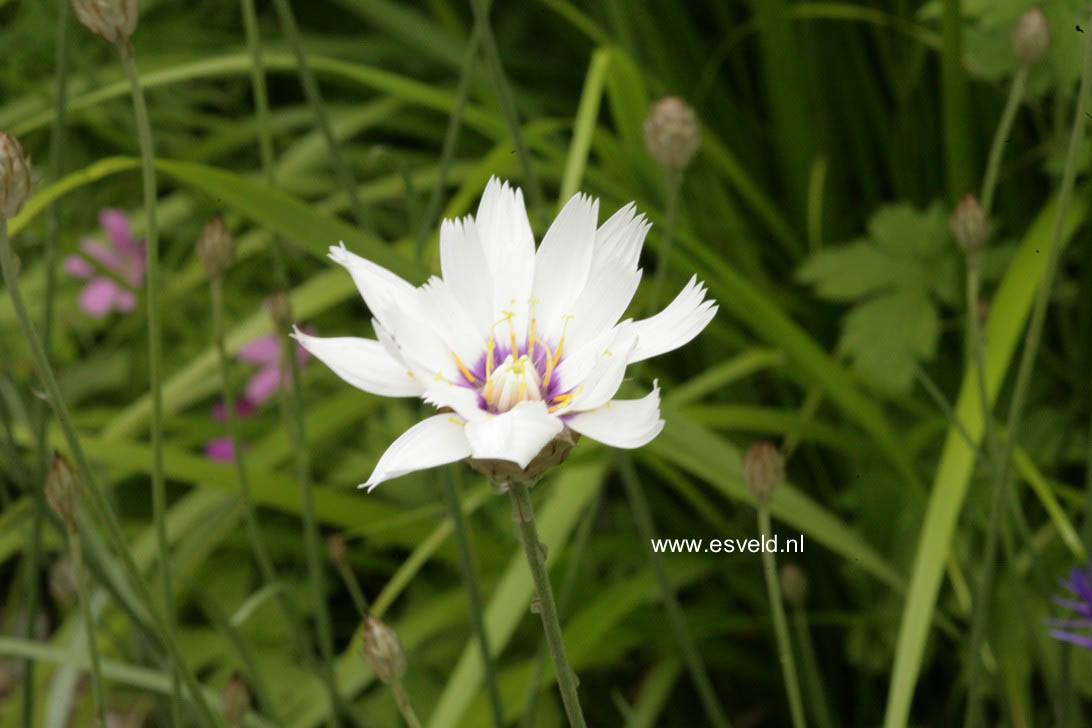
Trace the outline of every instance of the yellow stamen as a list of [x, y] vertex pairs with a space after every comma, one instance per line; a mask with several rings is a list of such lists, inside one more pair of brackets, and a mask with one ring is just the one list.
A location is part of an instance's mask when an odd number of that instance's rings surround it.
[[470, 384], [477, 384], [477, 380], [467, 368], [458, 356], [453, 353], [457, 366], [464, 377]]
[[576, 395], [576, 392], [570, 392], [565, 394], [559, 395], [551, 400], [555, 403], [548, 408], [548, 412], [552, 412], [560, 408], [568, 406]]
[[533, 362], [534, 353], [536, 326], [536, 319], [534, 313], [534, 308], [541, 300], [532, 298], [529, 301], [531, 320], [528, 341], [528, 355]]

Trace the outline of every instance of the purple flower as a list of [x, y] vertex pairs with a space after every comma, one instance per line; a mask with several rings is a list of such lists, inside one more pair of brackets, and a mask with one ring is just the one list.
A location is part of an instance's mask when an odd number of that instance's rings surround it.
[[[262, 404], [272, 397], [280, 387], [287, 383], [288, 379], [280, 370], [281, 341], [277, 335], [271, 334], [256, 339], [245, 345], [237, 354], [240, 360], [260, 368], [251, 376], [247, 383], [244, 395], [235, 400], [235, 415], [241, 419], [252, 416]], [[220, 437], [207, 442], [204, 450], [207, 458], [228, 463], [234, 458], [234, 448], [230, 437]], [[226, 403], [221, 400], [212, 407], [212, 418], [219, 422], [226, 421]], [[309, 353], [296, 343], [297, 360], [302, 367], [310, 357]]]
[[1092, 649], [1092, 567], [1074, 567], [1071, 571], [1068, 580], [1059, 580], [1060, 585], [1067, 591], [1068, 595], [1054, 597], [1053, 602], [1076, 613], [1069, 618], [1047, 620], [1051, 628], [1050, 635], [1056, 639], [1078, 645], [1087, 649]]
[[[132, 290], [142, 286], [145, 267], [145, 249], [143, 244], [133, 240], [128, 220], [124, 212], [114, 209], [105, 209], [100, 212], [100, 223], [108, 241], [106, 245], [92, 238], [86, 238], [81, 241], [82, 255], [70, 255], [64, 260], [65, 269], [72, 275], [89, 281], [84, 287], [79, 296], [80, 307], [89, 315], [100, 318], [115, 310], [126, 313], [134, 308], [136, 301]], [[100, 274], [87, 258], [93, 259], [129, 284], [128, 288], [121, 285], [113, 278]]]

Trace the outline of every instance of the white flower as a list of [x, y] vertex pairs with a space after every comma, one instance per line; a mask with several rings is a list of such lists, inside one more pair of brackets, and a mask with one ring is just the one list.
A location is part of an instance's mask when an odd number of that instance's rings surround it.
[[599, 201], [577, 194], [564, 206], [536, 250], [521, 191], [493, 178], [487, 185], [475, 217], [443, 221], [440, 234], [442, 278], [434, 277], [417, 288], [385, 269], [340, 247], [330, 247], [330, 258], [347, 268], [372, 314], [377, 340], [350, 337], [318, 338], [296, 330], [293, 337], [345, 381], [370, 393], [396, 397], [420, 397], [442, 411], [410, 428], [390, 446], [363, 487], [370, 488], [403, 474], [468, 458], [478, 461], [508, 461], [523, 469], [556, 438], [575, 432], [615, 447], [638, 448], [649, 442], [662, 431], [658, 386], [640, 400], [614, 400], [628, 365], [675, 349], [692, 340], [714, 317], [717, 307], [694, 277], [661, 313], [645, 320], [619, 322], [639, 284], [638, 256], [650, 225], [629, 203], [597, 228]]

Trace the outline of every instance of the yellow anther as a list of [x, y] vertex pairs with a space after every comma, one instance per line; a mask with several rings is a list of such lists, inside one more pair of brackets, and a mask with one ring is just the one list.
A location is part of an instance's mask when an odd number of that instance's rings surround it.
[[461, 425], [462, 421], [454, 417], [449, 417], [448, 420], [450, 422], [457, 425]]

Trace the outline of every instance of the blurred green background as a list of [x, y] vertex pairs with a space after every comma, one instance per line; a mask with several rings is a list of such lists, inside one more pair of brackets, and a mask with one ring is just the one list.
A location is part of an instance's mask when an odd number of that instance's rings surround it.
[[[751, 539], [756, 533], [754, 502], [740, 479], [740, 452], [765, 437], [786, 451], [788, 479], [772, 501], [776, 532], [805, 538], [805, 553], [787, 558], [807, 574], [807, 596], [789, 610], [809, 724], [827, 726], [947, 726], [961, 723], [968, 696], [971, 632], [996, 473], [981, 455], [983, 422], [968, 349], [964, 259], [947, 220], [961, 194], [978, 191], [1018, 64], [1009, 33], [1030, 2], [791, 2], [787, 0], [493, 3], [485, 45], [466, 1], [327, 0], [293, 3], [299, 36], [288, 33], [272, 2], [255, 3], [269, 93], [275, 189], [264, 182], [244, 16], [237, 2], [145, 0], [133, 42], [154, 130], [158, 170], [164, 340], [165, 466], [173, 601], [183, 653], [219, 710], [223, 688], [238, 673], [257, 695], [248, 724], [308, 727], [334, 720], [319, 669], [300, 655], [300, 639], [319, 662], [327, 618], [344, 725], [400, 726], [393, 698], [360, 659], [359, 615], [341, 570], [321, 552], [322, 594], [309, 576], [298, 460], [275, 396], [240, 422], [252, 485], [282, 590], [304, 615], [305, 631], [294, 636], [257, 570], [244, 527], [234, 468], [205, 451], [225, 430], [212, 411], [220, 398], [207, 281], [193, 244], [208, 218], [222, 214], [240, 246], [224, 292], [230, 352], [270, 332], [274, 236], [284, 244], [294, 320], [325, 335], [372, 335], [368, 316], [348, 276], [324, 256], [337, 240], [419, 284], [438, 269], [438, 219], [472, 212], [491, 174], [524, 187], [539, 238], [561, 202], [578, 189], [600, 198], [605, 214], [632, 200], [654, 223], [641, 260], [646, 276], [628, 315], [643, 317], [663, 254], [670, 182], [644, 147], [642, 125], [652, 102], [670, 93], [692, 105], [702, 126], [702, 146], [682, 178], [665, 294], [698, 273], [721, 312], [690, 346], [631, 370], [622, 396], [638, 396], [657, 378], [664, 392], [665, 433], [631, 457], [661, 537]], [[128, 88], [114, 49], [65, 14], [66, 101], [58, 99], [58, 1], [0, 1], [0, 125], [35, 157], [36, 195], [10, 226], [32, 315], [40, 321], [52, 306], [51, 357], [83, 442], [150, 586], [161, 570], [152, 521], [146, 321], [141, 289], [134, 308], [90, 316], [64, 259], [90, 237], [103, 241], [100, 210], [125, 210], [137, 239], [144, 229], [138, 142]], [[408, 475], [367, 494], [357, 491], [388, 444], [425, 411], [416, 401], [379, 398], [345, 386], [318, 362], [302, 365], [302, 392], [316, 517], [322, 536], [343, 536], [348, 568], [377, 613], [400, 634], [409, 662], [404, 684], [428, 727], [493, 725], [441, 482], [453, 477], [465, 506], [507, 725], [559, 726], [565, 722], [530, 604], [532, 590], [506, 502], [465, 466]], [[989, 602], [982, 687], [988, 726], [1087, 725], [1092, 709], [1092, 655], [1047, 636], [1057, 579], [1087, 559], [1092, 451], [1092, 241], [1087, 230], [1089, 145], [1081, 138], [1072, 159], [1079, 178], [1058, 243], [1062, 250], [1011, 466], [1016, 474], [1000, 514], [1000, 557]], [[707, 726], [611, 451], [587, 440], [533, 491], [585, 713], [591, 726]], [[8, 296], [0, 318], [0, 726], [93, 724], [82, 629], [60, 521], [37, 506], [45, 452], [66, 447], [53, 423], [36, 439], [46, 407]], [[1087, 12], [1079, 0], [1047, 0], [1050, 52], [1029, 70], [999, 167], [990, 238], [981, 260], [985, 352], [996, 427], [1006, 421], [1027, 321], [1052, 243], [1055, 204], [1075, 111]], [[735, 727], [790, 725], [758, 554], [661, 554], [719, 701]], [[112, 726], [169, 725], [169, 673], [162, 649], [94, 518], [80, 521]], [[294, 39], [318, 85], [335, 146], [325, 138], [301, 79]], [[259, 366], [234, 359], [233, 388], [241, 394]]]

